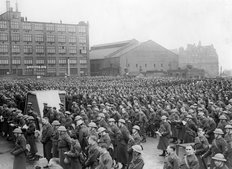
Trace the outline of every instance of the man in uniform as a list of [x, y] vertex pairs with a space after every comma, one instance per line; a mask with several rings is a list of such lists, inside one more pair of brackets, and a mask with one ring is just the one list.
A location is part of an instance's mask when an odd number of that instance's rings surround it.
[[214, 154], [216, 155], [212, 157], [212, 159], [216, 167], [213, 169], [229, 169], [229, 168], [226, 164], [226, 160], [223, 154], [219, 153], [218, 154]]
[[12, 155], [14, 155], [14, 158], [13, 169], [26, 169], [26, 140], [20, 128], [15, 128], [13, 132], [16, 138], [15, 145], [14, 149], [11, 152]]
[[123, 119], [119, 119], [118, 125], [120, 130], [120, 133], [117, 138], [117, 162], [120, 162], [122, 165], [122, 169], [126, 169], [127, 168], [128, 156], [127, 148], [129, 139], [129, 133], [130, 135], [129, 131], [125, 125], [125, 120]]
[[169, 123], [167, 122], [167, 118], [166, 116], [162, 116], [161, 118], [162, 122], [161, 121], [160, 127], [157, 133], [157, 135], [158, 133], [160, 137], [159, 142], [157, 148], [161, 150], [163, 150], [163, 153], [159, 156], [165, 156], [165, 154], [167, 147], [169, 144], [169, 139], [171, 135], [171, 127]]
[[42, 119], [43, 128], [42, 130], [41, 143], [43, 144], [43, 148], [44, 156], [48, 161], [52, 158], [52, 152], [51, 154], [52, 146], [52, 136], [53, 130], [51, 124], [49, 123], [49, 119], [46, 117]]
[[225, 137], [224, 137], [226, 141], [228, 146], [228, 150], [226, 156], [228, 167], [232, 168], [232, 125], [226, 125], [225, 128], [226, 132]]
[[[223, 155], [227, 155], [226, 154], [228, 150], [227, 142], [226, 141], [222, 136], [224, 134], [222, 130], [218, 128], [216, 128], [214, 132], [215, 136], [215, 138], [212, 143], [212, 145], [208, 151], [204, 154], [203, 153], [202, 158], [205, 158], [209, 156], [210, 154], [211, 156], [211, 157], [218, 153], [222, 153]], [[210, 169], [214, 169], [212, 168], [216, 166], [212, 163], [211, 162]]]

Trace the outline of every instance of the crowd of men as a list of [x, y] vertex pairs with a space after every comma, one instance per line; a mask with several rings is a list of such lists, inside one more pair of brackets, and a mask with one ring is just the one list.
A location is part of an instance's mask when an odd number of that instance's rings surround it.
[[[2, 104], [0, 108], [0, 132], [9, 140], [14, 139], [14, 135], [20, 138], [22, 145], [17, 144], [19, 149], [26, 149], [26, 144], [30, 145], [30, 152], [24, 155], [28, 160], [35, 160], [37, 151], [36, 141], [37, 131], [42, 130], [41, 139], [43, 146], [44, 156], [48, 161], [53, 158], [59, 158], [60, 164], [62, 168], [67, 169], [91, 168], [106, 169], [116, 168], [120, 165], [123, 169], [127, 168], [132, 169], [141, 169], [145, 165], [141, 154], [143, 149], [142, 143], [146, 142], [146, 136], [159, 137], [158, 149], [162, 150], [161, 156], [165, 156], [164, 169], [171, 169], [187, 168], [198, 169], [206, 169], [210, 164], [210, 168], [223, 169], [232, 168], [232, 83], [231, 79], [212, 79], [188, 80], [171, 78], [153, 79], [146, 78], [140, 79], [130, 79], [119, 77], [101, 77], [98, 78], [60, 79], [38, 80], [13, 80], [15, 81], [3, 80], [0, 83], [0, 100]], [[32, 103], [28, 103], [27, 110], [24, 110], [26, 92], [33, 90], [51, 90], [54, 89], [65, 90], [67, 93], [66, 100], [66, 104], [60, 103], [60, 107], [52, 107], [45, 102], [43, 112], [41, 115], [34, 111]], [[175, 154], [176, 144], [189, 143], [186, 147], [186, 154], [182, 160]], [[16, 164], [18, 166], [23, 162], [20, 156], [21, 162]], [[42, 123], [42, 127], [40, 130], [40, 123]], [[15, 155], [15, 151], [11, 152]]]

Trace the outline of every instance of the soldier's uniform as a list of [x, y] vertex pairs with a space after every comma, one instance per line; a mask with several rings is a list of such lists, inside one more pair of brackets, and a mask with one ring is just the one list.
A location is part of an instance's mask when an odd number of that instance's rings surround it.
[[199, 169], [199, 162], [196, 156], [194, 155], [196, 154], [193, 154], [189, 155], [185, 155], [180, 163], [180, 168], [178, 169]]
[[44, 157], [49, 161], [52, 157], [51, 148], [52, 150], [52, 139], [51, 139], [53, 131], [52, 127], [50, 123], [48, 123], [44, 125], [43, 126], [41, 141], [43, 143], [43, 147]]
[[180, 161], [179, 157], [174, 153], [172, 154], [167, 154], [167, 156], [165, 158], [163, 169], [179, 169]]
[[15, 158], [14, 159], [13, 169], [26, 169], [26, 151], [25, 153], [26, 149], [26, 140], [24, 136], [25, 135], [23, 135], [19, 136], [16, 140], [15, 144], [15, 148], [11, 151], [11, 154], [14, 155]]
[[[197, 157], [199, 162], [200, 168], [204, 168], [204, 165], [207, 164], [207, 160], [203, 158], [204, 159], [201, 159], [201, 155], [202, 155], [207, 152], [209, 148], [209, 144], [207, 138], [204, 136], [199, 136], [195, 138], [195, 143], [194, 141], [195, 145], [194, 144], [195, 148], [195, 152], [196, 150], [195, 154]], [[205, 161], [202, 161], [203, 160]]]

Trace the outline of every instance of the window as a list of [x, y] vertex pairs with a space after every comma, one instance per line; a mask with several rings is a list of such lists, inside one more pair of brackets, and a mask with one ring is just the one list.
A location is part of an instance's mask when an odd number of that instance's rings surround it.
[[38, 42], [43, 42], [44, 41], [43, 36], [43, 34], [39, 34], [35, 35], [35, 41]]
[[13, 22], [12, 20], [11, 25], [11, 29], [19, 29], [19, 22]]
[[46, 30], [49, 31], [54, 31], [55, 29], [54, 25], [52, 24], [46, 24]]
[[86, 64], [87, 62], [87, 60], [80, 60], [80, 64]]
[[20, 40], [20, 34], [12, 34], [11, 36], [11, 40], [15, 42], [21, 41]]
[[47, 52], [48, 54], [52, 54], [56, 53], [55, 46], [48, 46], [47, 48]]
[[86, 54], [87, 53], [86, 48], [86, 44], [80, 44], [80, 54]]
[[66, 59], [60, 59], [59, 62], [59, 64], [66, 64]]
[[4, 33], [0, 33], [0, 41], [7, 41], [8, 39], [8, 34]]
[[5, 60], [0, 60], [0, 64], [3, 65], [7, 65], [9, 63], [8, 60], [4, 59]]
[[86, 37], [84, 36], [80, 36], [79, 39], [79, 43], [86, 43]]
[[45, 61], [41, 59], [37, 59], [39, 60], [36, 60], [36, 64], [44, 64], [45, 62]]
[[66, 53], [66, 49], [65, 46], [59, 46], [58, 49], [58, 53], [62, 53], [60, 54]]
[[56, 64], [56, 59], [49, 59], [47, 60], [48, 64]]
[[81, 33], [85, 33], [86, 31], [86, 27], [84, 26], [78, 26], [78, 32]]
[[23, 23], [22, 26], [24, 30], [31, 30], [31, 23]]
[[43, 28], [43, 24], [35, 23], [37, 24], [34, 24], [35, 31], [36, 30], [41, 30], [42, 32]]
[[55, 36], [53, 35], [47, 35], [47, 42], [55, 42]]
[[44, 53], [44, 46], [36, 46], [36, 53]]
[[32, 54], [33, 53], [32, 48], [32, 46], [30, 45], [25, 45], [24, 48], [24, 53], [27, 54]]
[[18, 45], [13, 45], [12, 48], [12, 53], [20, 53], [20, 46]]
[[7, 29], [7, 21], [0, 21], [0, 29]]
[[26, 60], [24, 60], [24, 64], [26, 65], [30, 65], [34, 62], [30, 59], [31, 60], [28, 59]]
[[69, 53], [75, 54], [76, 52], [77, 54], [76, 50], [76, 46], [69, 46]]
[[75, 32], [75, 26], [73, 26], [69, 25], [68, 27], [67, 25], [67, 31], [70, 32]]
[[60, 42], [65, 43], [66, 41], [66, 39], [64, 35], [59, 35], [58, 38], [58, 42]]
[[12, 62], [12, 64], [17, 65], [21, 64], [21, 60], [17, 59], [13, 59]]
[[25, 34], [23, 37], [23, 41], [26, 42], [31, 42], [32, 40], [32, 35], [30, 34]]
[[61, 32], [65, 32], [65, 25], [57, 25], [57, 31]]
[[75, 59], [71, 59], [69, 60], [70, 64], [77, 64], [77, 60]]
[[73, 36], [69, 38], [69, 42], [72, 43], [76, 43], [76, 38], [77, 37]]
[[8, 45], [0, 45], [0, 53], [8, 53]]

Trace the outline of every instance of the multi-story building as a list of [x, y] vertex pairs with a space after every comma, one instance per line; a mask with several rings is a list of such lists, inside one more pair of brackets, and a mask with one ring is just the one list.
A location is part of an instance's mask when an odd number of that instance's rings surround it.
[[25, 75], [57, 76], [72, 75], [83, 76], [89, 74], [89, 28], [88, 23], [82, 22], [75, 24], [51, 23], [27, 21], [27, 18], [21, 17], [21, 13], [10, 8], [6, 12], [0, 15], [0, 75], [10, 74]]
[[124, 75], [126, 74], [137, 75], [141, 73], [148, 75], [154, 76], [158, 74], [165, 74], [169, 70], [174, 70], [178, 68], [178, 56], [174, 53], [151, 40], [141, 43], [134, 39], [130, 40], [106, 44], [92, 46], [90, 53], [91, 76], [108, 75]]
[[213, 45], [203, 46], [202, 47], [201, 42], [199, 42], [198, 45], [192, 44], [188, 44], [185, 50], [183, 47], [179, 48], [179, 50], [176, 50], [176, 52], [179, 56], [179, 67], [181, 68], [185, 68], [189, 65], [190, 65], [195, 68], [202, 69], [205, 71], [205, 76], [208, 77], [215, 77], [219, 75], [219, 69], [218, 56], [216, 51]]

